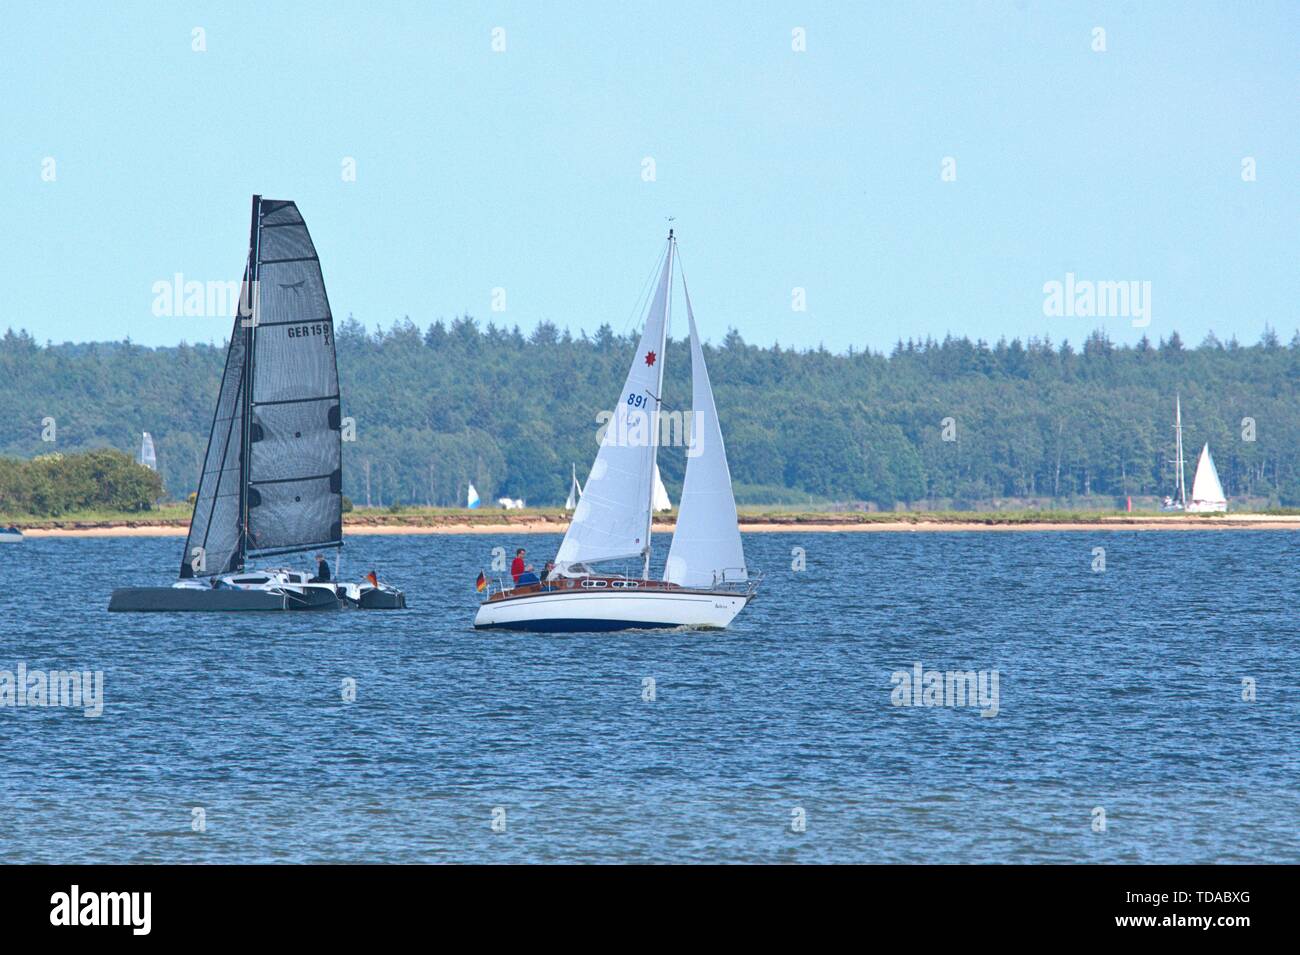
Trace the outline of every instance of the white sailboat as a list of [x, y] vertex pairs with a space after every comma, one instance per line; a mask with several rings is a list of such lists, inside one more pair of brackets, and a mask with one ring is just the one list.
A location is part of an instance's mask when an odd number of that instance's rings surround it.
[[1186, 508], [1187, 513], [1206, 513], [1227, 512], [1227, 501], [1207, 443], [1203, 447], [1199, 458], [1191, 492], [1191, 499]]
[[575, 510], [584, 490], [576, 477], [576, 463], [572, 467], [572, 472], [571, 485], [565, 505], [565, 510], [571, 512]]
[[654, 473], [654, 494], [652, 507], [655, 512], [664, 512], [671, 511], [672, 504], [662, 480], [657, 463], [656, 462]]
[[139, 463], [143, 466], [155, 471], [157, 470], [157, 462], [155, 445], [150, 432], [142, 432], [143, 435]]
[[472, 482], [468, 484], [467, 497], [467, 509], [475, 509], [480, 507], [481, 503], [479, 495]]
[[[702, 350], [683, 278], [691, 348], [694, 423], [677, 524], [662, 580], [650, 579], [651, 525], [655, 504], [659, 419], [676, 244], [671, 230], [661, 273], [631, 368], [553, 567], [542, 582], [512, 586], [505, 580], [490, 588], [475, 617], [475, 627], [560, 632], [576, 632], [658, 628], [726, 628], [754, 595], [756, 587], [746, 568], [724, 445]], [[599, 571], [601, 563], [640, 560], [640, 577]]]

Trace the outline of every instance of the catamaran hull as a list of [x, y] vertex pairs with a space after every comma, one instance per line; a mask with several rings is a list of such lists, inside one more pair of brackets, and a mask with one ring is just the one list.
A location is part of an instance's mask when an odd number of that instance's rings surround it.
[[147, 588], [120, 588], [113, 591], [108, 608], [110, 612], [237, 612], [260, 611], [327, 611], [340, 609], [340, 600], [326, 589], [307, 588], [301, 593], [258, 590], [212, 589], [167, 587]]
[[365, 610], [387, 610], [406, 609], [405, 597], [403, 592], [392, 588], [378, 589], [365, 589], [358, 592], [340, 587], [339, 595], [347, 607]]
[[748, 602], [748, 594], [693, 592], [595, 593], [566, 591], [561, 593], [545, 593], [482, 603], [474, 621], [476, 629], [496, 629], [538, 632], [602, 632], [626, 630], [681, 628], [696, 629], [725, 629]]

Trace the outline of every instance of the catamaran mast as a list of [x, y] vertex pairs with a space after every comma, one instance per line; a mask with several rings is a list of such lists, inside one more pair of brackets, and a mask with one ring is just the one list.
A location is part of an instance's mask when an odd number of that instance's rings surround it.
[[1185, 509], [1186, 501], [1186, 494], [1184, 468], [1184, 456], [1181, 423], [1181, 413], [1180, 396], [1176, 394], [1176, 447], [1177, 469], [1177, 487], [1179, 498], [1179, 502]]
[[659, 411], [662, 400], [667, 331], [671, 309], [673, 260], [675, 245], [673, 229], [669, 228], [666, 270], [668, 277], [664, 306], [664, 314], [658, 351], [659, 357], [657, 364], [657, 386], [654, 396], [654, 409], [650, 419], [652, 448], [651, 463], [648, 478], [648, 497], [647, 520], [644, 549], [643, 579], [648, 581], [650, 572], [652, 529], [654, 511], [655, 473], [660, 433]]
[[252, 394], [254, 355], [254, 337], [258, 308], [258, 272], [261, 195], [254, 195], [252, 199], [247, 295], [245, 305], [248, 314], [243, 316], [240, 324], [243, 337], [245, 358], [241, 391], [241, 446], [239, 488], [240, 526], [238, 557], [238, 571], [244, 569], [249, 547], [249, 515], [250, 461], [252, 413]]

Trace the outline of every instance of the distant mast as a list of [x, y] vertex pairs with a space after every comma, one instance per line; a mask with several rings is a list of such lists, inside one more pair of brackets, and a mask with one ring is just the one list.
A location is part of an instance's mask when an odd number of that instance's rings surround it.
[[1181, 411], [1180, 396], [1176, 394], [1176, 449], [1177, 483], [1178, 500], [1181, 507], [1186, 508], [1186, 491], [1184, 467], [1184, 454], [1181, 421]]

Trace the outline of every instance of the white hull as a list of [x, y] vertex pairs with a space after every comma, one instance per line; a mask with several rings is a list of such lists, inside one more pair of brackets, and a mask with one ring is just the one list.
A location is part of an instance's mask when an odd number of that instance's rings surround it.
[[610, 593], [567, 590], [484, 602], [476, 614], [475, 627], [482, 629], [509, 629], [548, 632], [577, 632], [666, 628], [725, 629], [746, 604], [750, 595], [683, 590]]
[[1227, 511], [1227, 505], [1226, 501], [1220, 502], [1198, 501], [1192, 501], [1186, 506], [1186, 513], [1221, 513]]

